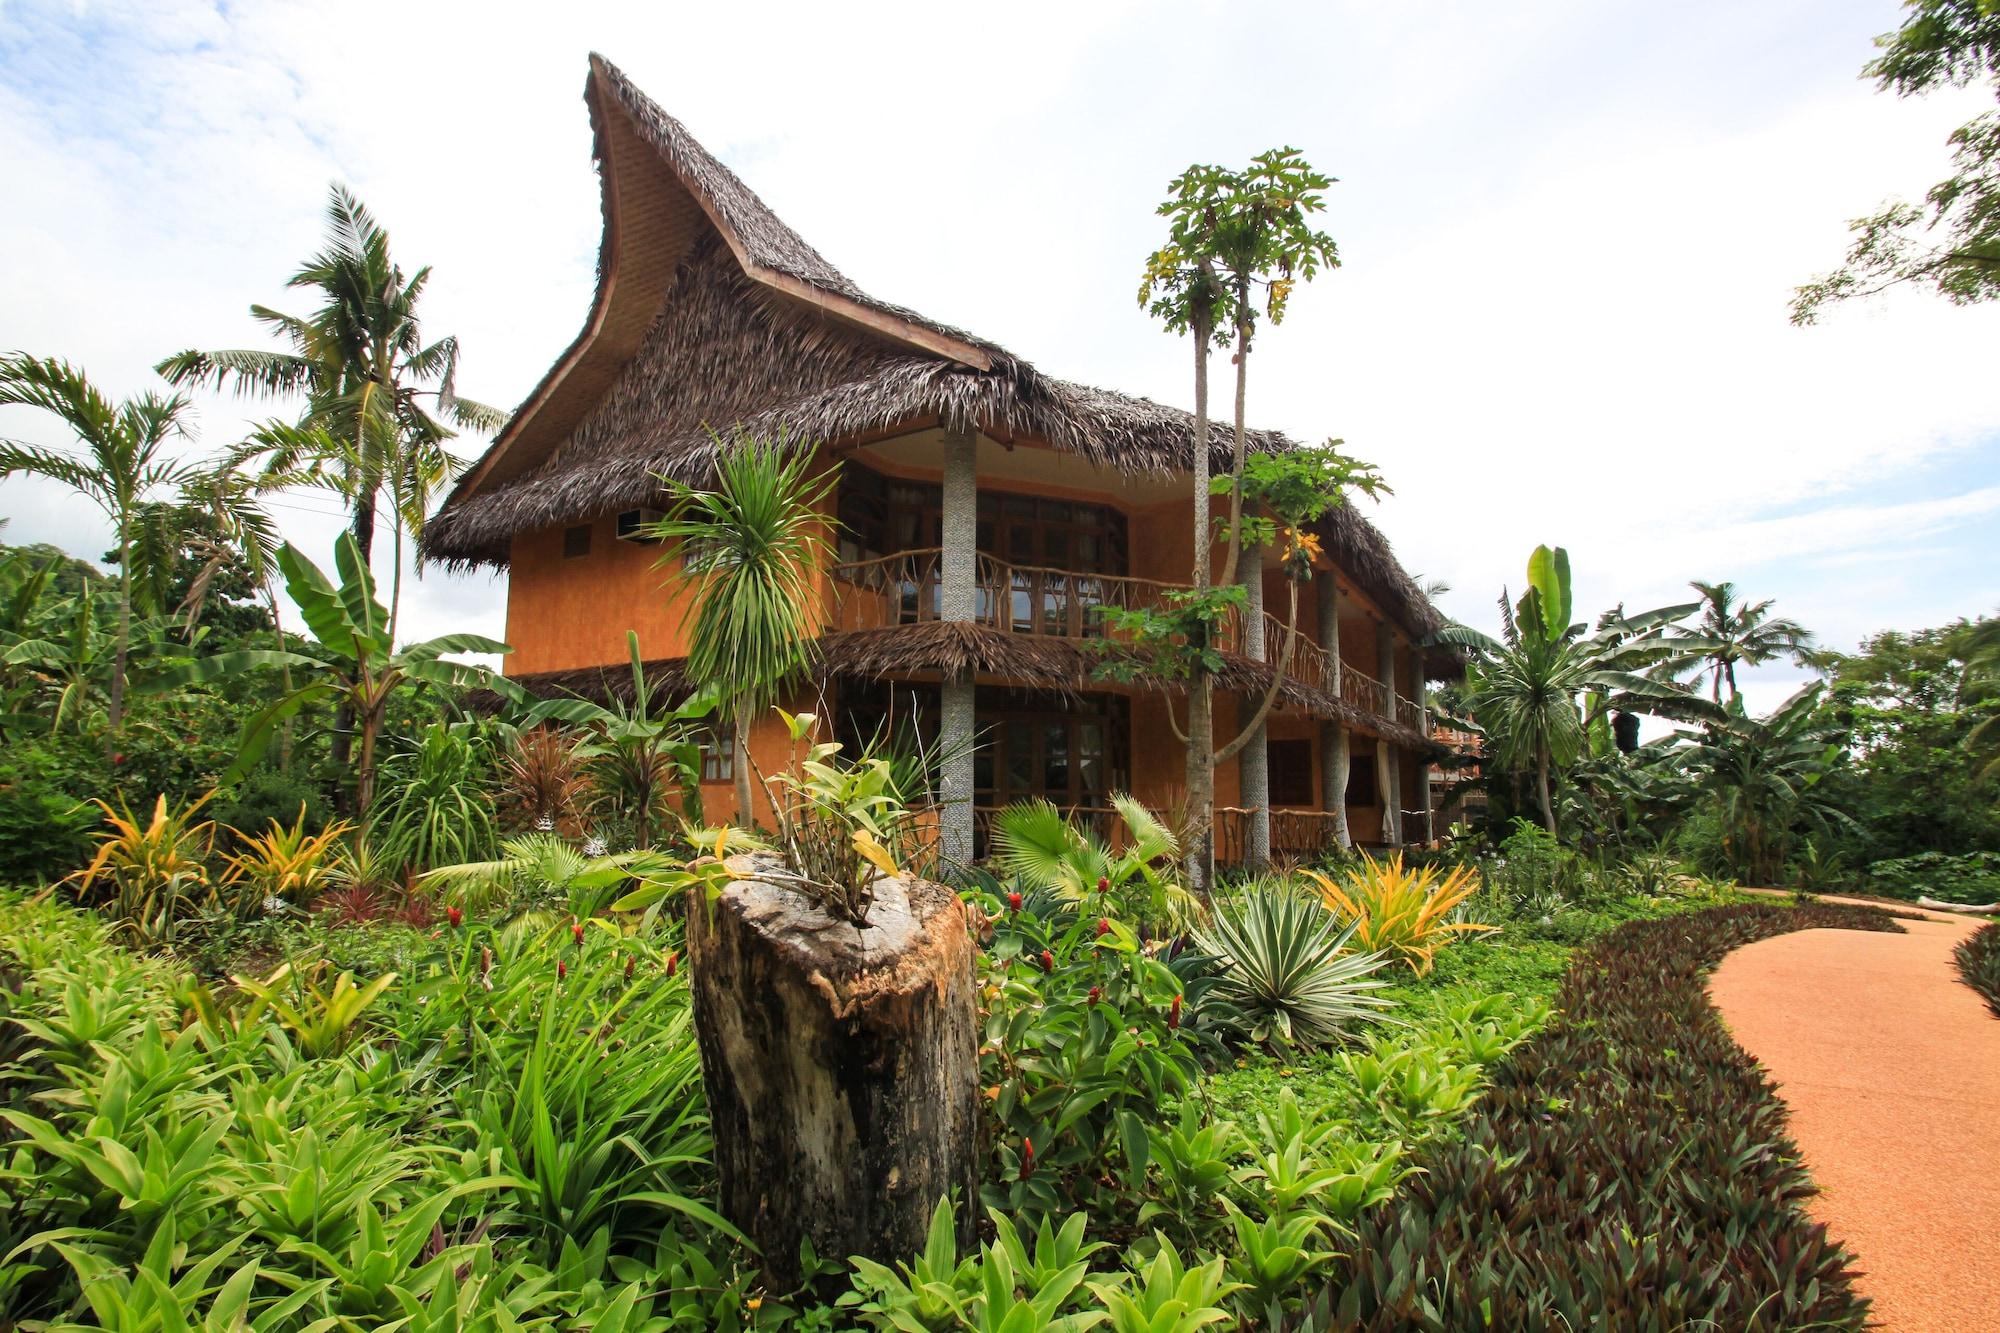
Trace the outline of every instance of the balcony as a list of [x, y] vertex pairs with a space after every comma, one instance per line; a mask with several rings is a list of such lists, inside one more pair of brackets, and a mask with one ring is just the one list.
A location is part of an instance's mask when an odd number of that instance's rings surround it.
[[[1009, 564], [980, 553], [976, 558], [974, 623], [1007, 632], [1082, 641], [1113, 638], [1102, 611], [1160, 608], [1168, 594], [1190, 586], [1132, 577]], [[842, 631], [886, 628], [940, 620], [941, 549], [931, 548], [836, 565], [833, 570], [829, 628]], [[1316, 643], [1302, 633], [1295, 641], [1286, 674], [1303, 685], [1331, 694], [1360, 711], [1422, 732], [1422, 708], [1413, 700], [1393, 692], [1382, 682], [1344, 663], [1339, 665]], [[1261, 660], [1275, 667], [1283, 650], [1286, 631], [1283, 620], [1266, 612]], [[1244, 639], [1240, 616], [1223, 626], [1220, 648], [1239, 653]]]

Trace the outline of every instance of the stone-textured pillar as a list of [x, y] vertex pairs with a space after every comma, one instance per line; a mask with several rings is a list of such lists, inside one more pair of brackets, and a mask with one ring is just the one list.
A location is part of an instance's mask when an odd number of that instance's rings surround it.
[[[1378, 785], [1382, 802], [1384, 842], [1393, 846], [1401, 843], [1401, 796], [1399, 752], [1394, 744], [1385, 739], [1378, 742]], [[1398, 695], [1395, 664], [1395, 638], [1393, 628], [1385, 622], [1377, 622], [1378, 675], [1385, 689], [1384, 711], [1390, 723], [1396, 721]]]
[[[1245, 852], [1246, 866], [1259, 872], [1269, 864], [1271, 849], [1271, 820], [1269, 798], [1268, 737], [1266, 724], [1260, 722], [1238, 755], [1240, 803], [1249, 813]], [[1253, 545], [1243, 548], [1238, 574], [1247, 594], [1244, 643], [1244, 653], [1254, 661], [1266, 661], [1266, 625], [1264, 613], [1262, 547]]]
[[[945, 432], [942, 487], [942, 549], [940, 573], [939, 619], [950, 622], [972, 622], [976, 611], [977, 525], [976, 447], [973, 432]], [[940, 747], [945, 759], [940, 781], [942, 807], [940, 814], [941, 849], [947, 861], [966, 865], [972, 860], [974, 844], [973, 784], [976, 725], [974, 680], [968, 676], [944, 680], [941, 688]]]
[[[1349, 777], [1349, 738], [1346, 729], [1338, 721], [1326, 721], [1320, 725], [1321, 809], [1333, 815], [1333, 831], [1338, 846], [1343, 849], [1351, 847], [1352, 840], [1346, 814], [1346, 793]], [[1341, 692], [1341, 674], [1339, 620], [1339, 594], [1336, 576], [1330, 570], [1317, 575], [1314, 579], [1317, 603], [1318, 645], [1327, 656], [1333, 675], [1326, 687], [1337, 700]]]

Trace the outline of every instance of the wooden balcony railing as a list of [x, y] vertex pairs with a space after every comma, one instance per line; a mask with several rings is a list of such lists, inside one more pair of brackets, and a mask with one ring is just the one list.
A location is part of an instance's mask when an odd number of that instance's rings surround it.
[[[1150, 579], [1010, 564], [981, 553], [975, 563], [974, 623], [1009, 632], [1081, 640], [1113, 637], [1103, 612], [1161, 608], [1168, 594], [1188, 586]], [[835, 565], [831, 585], [830, 629], [863, 630], [940, 620], [942, 551], [930, 548]], [[1296, 637], [1285, 672], [1305, 685], [1332, 693], [1361, 711], [1421, 730], [1421, 708], [1367, 674], [1336, 660], [1307, 635]], [[1261, 659], [1275, 668], [1284, 652], [1286, 633], [1284, 621], [1266, 611]], [[1234, 618], [1222, 627], [1222, 649], [1241, 652], [1244, 625]]]

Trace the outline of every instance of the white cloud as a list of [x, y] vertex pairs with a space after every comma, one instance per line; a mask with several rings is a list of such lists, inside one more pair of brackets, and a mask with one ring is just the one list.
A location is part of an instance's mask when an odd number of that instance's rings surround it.
[[[1898, 21], [1891, 0], [1614, 7], [1578, 0], [1495, 7], [1029, 4], [990, 14], [936, 5], [702, 7], [10, 2], [0, 6], [0, 176], [14, 188], [0, 230], [11, 264], [0, 303], [0, 346], [70, 354], [121, 393], [147, 386], [149, 363], [178, 346], [261, 343], [248, 303], [288, 304], [282, 280], [316, 244], [325, 181], [347, 179], [390, 225], [403, 261], [436, 264], [427, 318], [466, 342], [465, 391], [511, 407], [575, 334], [588, 307], [599, 224], [581, 91], [586, 51], [603, 50], [740, 172], [800, 232], [868, 289], [997, 338], [1054, 372], [1185, 402], [1186, 348], [1152, 328], [1131, 301], [1162, 183], [1191, 158], [1234, 159], [1287, 140], [1340, 177], [1328, 219], [1348, 262], [1306, 293], [1253, 359], [1252, 415], [1312, 439], [1336, 434], [1384, 466], [1399, 494], [1377, 514], [1411, 568], [1453, 583], [1450, 609], [1478, 622], [1539, 540], [1571, 547], [1584, 606], [1665, 602], [1692, 577], [1731, 577], [1844, 642], [1973, 591], [1926, 578], [1940, 548], [1994, 530], [1992, 491], [1969, 468], [2000, 432], [1987, 366], [2000, 312], [1902, 298], [1795, 331], [1783, 317], [1790, 288], [1838, 259], [1847, 219], [1943, 170], [1944, 136], [1977, 99], [1891, 100], [1854, 79], [1872, 36]], [[430, 574], [411, 588], [410, 632], [501, 631], [502, 584]], [[48, 538], [94, 554], [101, 530], [87, 509], [30, 482], [0, 485], [12, 539]], [[222, 444], [255, 408], [205, 402], [206, 440]], [[295, 512], [303, 540], [329, 545], [336, 519]], [[10, 411], [0, 430], [48, 438], [42, 425]]]

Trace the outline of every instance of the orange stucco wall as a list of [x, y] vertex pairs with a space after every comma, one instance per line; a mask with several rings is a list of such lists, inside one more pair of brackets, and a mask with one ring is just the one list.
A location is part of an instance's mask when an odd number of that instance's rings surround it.
[[[675, 595], [684, 578], [673, 548], [618, 540], [613, 514], [592, 521], [589, 553], [565, 558], [565, 525], [520, 535], [512, 544], [506, 636], [514, 648], [505, 668], [512, 675], [623, 663], [628, 629], [637, 632], [645, 659], [682, 657], [688, 648], [683, 623], [692, 601]], [[1192, 562], [1191, 502], [1183, 499], [1142, 505], [1129, 502], [1115, 482], [1096, 492], [1009, 476], [997, 489], [1110, 504], [1126, 514], [1130, 575], [1178, 584], [1187, 580]], [[1167, 723], [1165, 698], [1137, 693], [1131, 715], [1133, 793], [1148, 804], [1169, 809], [1184, 796], [1184, 750]], [[1347, 666], [1371, 676], [1378, 675], [1377, 635], [1383, 628], [1366, 601], [1343, 588], [1341, 655]], [[769, 715], [759, 720], [749, 735], [752, 758], [766, 776], [785, 767], [791, 745], [779, 720]], [[1279, 716], [1270, 723], [1272, 736], [1313, 738], [1316, 807], [1324, 808], [1324, 794], [1318, 791], [1317, 723]], [[732, 783], [704, 783], [705, 812], [712, 822], [735, 817]], [[1379, 807], [1350, 807], [1350, 825], [1358, 841], [1377, 839], [1381, 820]], [[1232, 760], [1217, 768], [1217, 803], [1231, 807], [1239, 802], [1238, 766]], [[1282, 619], [1288, 585], [1275, 569], [1266, 571], [1266, 609]], [[1236, 735], [1238, 702], [1218, 697], [1217, 739]], [[1316, 599], [1301, 590], [1300, 635], [1317, 639]], [[885, 464], [870, 457], [867, 465], [907, 479], [935, 481], [937, 472]], [[1410, 694], [1409, 652], [1399, 648], [1397, 689]], [[1374, 741], [1355, 737], [1354, 764], [1374, 763]], [[786, 703], [792, 711], [812, 710], [819, 701], [802, 697]], [[759, 791], [757, 816], [768, 823], [770, 811]], [[823, 599], [830, 581], [822, 574], [817, 585]], [[1405, 772], [1406, 793], [1414, 794], [1413, 776]]]

